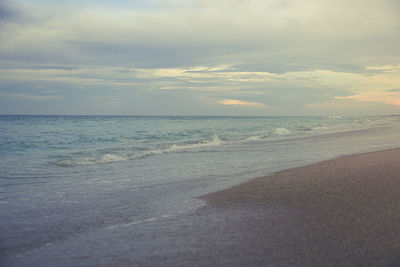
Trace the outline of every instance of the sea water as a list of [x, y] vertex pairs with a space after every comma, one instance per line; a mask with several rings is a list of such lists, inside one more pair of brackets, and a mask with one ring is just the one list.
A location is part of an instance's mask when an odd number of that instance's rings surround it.
[[[264, 176], [280, 170], [308, 164], [343, 155], [391, 148], [400, 146], [400, 124], [397, 116], [341, 117], [173, 117], [105, 116], [0, 116], [0, 260], [8, 264], [16, 263], [28, 266], [33, 262], [42, 265], [45, 260], [63, 258], [65, 265], [76, 265], [84, 257], [89, 262], [104, 258], [110, 259], [110, 251], [105, 249], [94, 252], [87, 248], [89, 243], [105, 242], [101, 238], [107, 234], [107, 242], [112, 242], [114, 259], [128, 258], [133, 259], [152, 254], [163, 243], [152, 235], [152, 230], [138, 226], [151, 224], [154, 230], [166, 220], [173, 220], [205, 204], [196, 197], [227, 188], [260, 176]], [[144, 247], [132, 241], [135, 247], [120, 241], [125, 232], [133, 235], [135, 240], [155, 240]], [[63, 262], [53, 262], [57, 266]]]

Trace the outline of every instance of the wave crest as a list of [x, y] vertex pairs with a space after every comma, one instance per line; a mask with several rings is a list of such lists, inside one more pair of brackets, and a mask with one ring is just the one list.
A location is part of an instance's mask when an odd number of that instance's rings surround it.
[[272, 136], [279, 136], [288, 135], [292, 134], [292, 132], [286, 128], [282, 127], [278, 127], [267, 133], [256, 136], [253, 136], [246, 139], [246, 141], [259, 141], [263, 139], [265, 139]]
[[[211, 140], [203, 140], [198, 142], [187, 144], [180, 144], [182, 145], [173, 144], [164, 148], [156, 148], [141, 152], [129, 155], [113, 154], [107, 153], [107, 154], [91, 157], [65, 159], [49, 163], [64, 167], [70, 167], [86, 165], [90, 165], [111, 163], [132, 160], [139, 159], [151, 156], [158, 155], [165, 153], [170, 153], [190, 150], [204, 147], [217, 146], [224, 144], [225, 142], [220, 139], [218, 135], [214, 135]], [[120, 150], [126, 151], [124, 148]]]
[[218, 135], [214, 135], [212, 139], [210, 140], [201, 141], [196, 143], [179, 145], [174, 144], [165, 150], [165, 152], [170, 152], [181, 151], [199, 148], [203, 147], [216, 146], [222, 145], [225, 142], [221, 140]]
[[286, 128], [282, 127], [280, 127], [276, 128], [273, 132], [273, 134], [278, 135], [287, 135], [292, 134], [292, 132]]

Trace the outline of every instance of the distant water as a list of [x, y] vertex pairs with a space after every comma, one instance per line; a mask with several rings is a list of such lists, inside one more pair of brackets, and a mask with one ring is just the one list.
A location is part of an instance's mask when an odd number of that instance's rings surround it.
[[[109, 231], [135, 231], [134, 226], [157, 222], [178, 216], [205, 204], [195, 198], [203, 194], [229, 187], [256, 177], [270, 174], [279, 170], [307, 164], [342, 155], [391, 148], [400, 146], [400, 125], [398, 117], [386, 116], [352, 117], [150, 117], [124, 116], [0, 116], [0, 247], [0, 256], [27, 266], [35, 256], [38, 263], [47, 257], [63, 256], [64, 251], [70, 254], [65, 265], [74, 265], [85, 249], [76, 251], [76, 243], [95, 242], [101, 238], [101, 233]], [[111, 242], [115, 242], [117, 256], [124, 256], [124, 244], [118, 244], [118, 237], [111, 235]], [[136, 234], [149, 237], [152, 233], [141, 230]], [[96, 257], [108, 257], [105, 251]], [[141, 255], [129, 255], [136, 258]]]
[[167, 153], [174, 153], [214, 149], [215, 153], [222, 152], [224, 148], [218, 146], [234, 144], [301, 137], [333, 132], [365, 128], [388, 118], [382, 117], [343, 118], [337, 116], [331, 117], [140, 117], [82, 116], [0, 116], [0, 150], [2, 159], [15, 158], [43, 164], [48, 163], [65, 167], [109, 163], [134, 160]]

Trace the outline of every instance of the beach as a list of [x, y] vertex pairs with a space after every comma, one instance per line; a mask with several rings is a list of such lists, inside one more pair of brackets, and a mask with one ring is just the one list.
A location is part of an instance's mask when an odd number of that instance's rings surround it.
[[[237, 256], [240, 264], [262, 265], [263, 260], [266, 265], [279, 266], [398, 266], [400, 262], [400, 148], [382, 151], [346, 156], [303, 167], [282, 171], [270, 176], [259, 178], [232, 188], [204, 196], [212, 208], [223, 210], [230, 210], [229, 214], [248, 212], [249, 216], [232, 216], [225, 221], [240, 240], [240, 247], [226, 247], [228, 254]], [[240, 262], [240, 255], [245, 255], [246, 260]]]
[[142, 266], [147, 267], [197, 267], [400, 266], [400, 0], [372, 1], [275, 0], [223, 1], [195, 0], [78, 1], [24, 0], [0, 0], [0, 267]]
[[333, 118], [329, 117], [190, 117], [31, 116], [1, 116], [0, 144], [3, 148], [0, 159], [0, 266], [354, 266], [388, 266], [397, 264], [400, 217], [399, 192], [400, 126], [398, 118], [393, 116]]

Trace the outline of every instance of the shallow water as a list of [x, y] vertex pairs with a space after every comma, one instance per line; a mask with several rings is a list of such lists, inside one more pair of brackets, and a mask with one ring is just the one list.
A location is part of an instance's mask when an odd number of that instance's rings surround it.
[[72, 265], [100, 263], [102, 259], [109, 264], [130, 263], [156, 257], [158, 252], [165, 255], [179, 249], [179, 242], [187, 243], [189, 236], [161, 235], [166, 223], [179, 229], [179, 221], [206, 203], [195, 198], [204, 194], [223, 189], [259, 176], [267, 175], [280, 170], [303, 165], [343, 155], [391, 148], [400, 146], [400, 124], [397, 117], [359, 117], [355, 118], [323, 117], [122, 117], [40, 116], [0, 116], [0, 219], [0, 258], [9, 265]]

